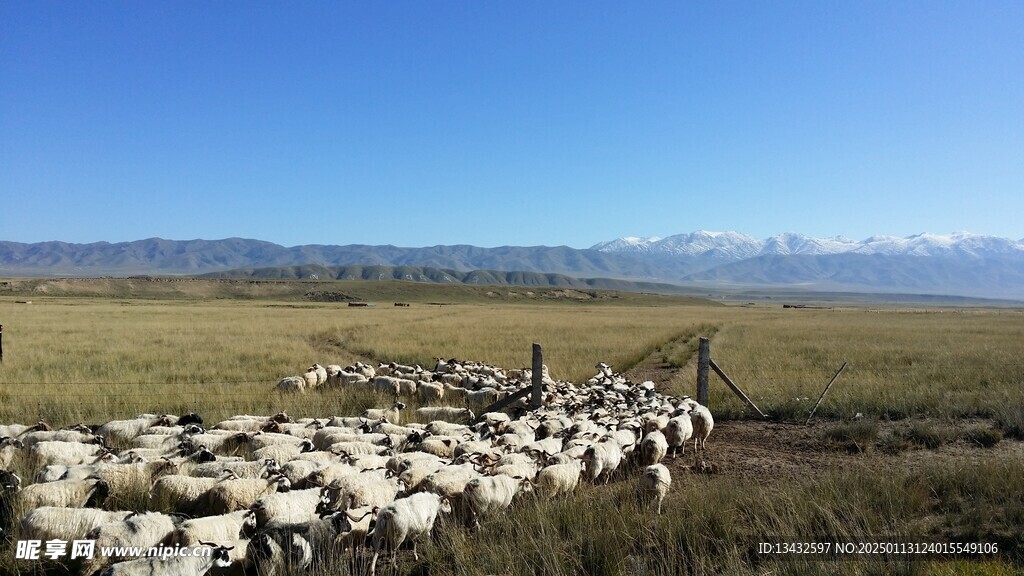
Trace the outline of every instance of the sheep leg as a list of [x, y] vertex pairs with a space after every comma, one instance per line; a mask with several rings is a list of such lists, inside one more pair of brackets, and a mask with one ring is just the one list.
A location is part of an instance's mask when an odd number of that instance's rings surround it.
[[371, 576], [375, 576], [375, 569], [379, 553], [379, 549], [375, 549], [371, 562], [370, 573]]

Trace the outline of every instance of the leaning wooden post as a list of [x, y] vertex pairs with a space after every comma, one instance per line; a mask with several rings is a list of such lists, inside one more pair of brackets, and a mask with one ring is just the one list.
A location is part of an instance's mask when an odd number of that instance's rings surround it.
[[826, 386], [813, 407], [804, 425], [808, 425], [815, 412], [832, 385], [843, 371], [847, 365], [847, 362], [845, 362], [838, 370]]
[[710, 350], [709, 339], [705, 337], [701, 337], [699, 341], [697, 373], [697, 402], [707, 407], [709, 400], [709, 382]]
[[768, 418], [750, 399], [724, 372], [713, 360], [709, 360], [710, 368], [729, 386], [731, 390], [753, 410], [763, 418]]
[[538, 343], [533, 343], [532, 348], [532, 380], [531, 409], [535, 409], [540, 408], [543, 404], [543, 358], [541, 345]]

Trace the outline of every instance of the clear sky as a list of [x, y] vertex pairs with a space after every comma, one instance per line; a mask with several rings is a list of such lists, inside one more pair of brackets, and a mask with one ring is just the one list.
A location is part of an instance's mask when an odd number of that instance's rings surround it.
[[153, 2], [0, 1], [0, 240], [77, 242], [246, 237], [283, 244], [538, 245], [583, 247], [622, 236], [665, 236], [697, 230], [734, 230], [762, 238], [784, 232], [851, 237], [966, 231], [1024, 239], [1024, 1], [1005, 1], [537, 2], [434, 1], [338, 2]]

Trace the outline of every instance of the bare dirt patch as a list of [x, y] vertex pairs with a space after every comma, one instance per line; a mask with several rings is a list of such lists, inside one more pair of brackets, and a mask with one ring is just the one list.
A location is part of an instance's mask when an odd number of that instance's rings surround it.
[[[1005, 437], [992, 446], [986, 447], [971, 439], [970, 430], [997, 429], [994, 421], [982, 419], [915, 418], [903, 420], [873, 422], [874, 434], [859, 446], [830, 439], [830, 432], [843, 423], [816, 419], [809, 424], [750, 419], [717, 421], [704, 451], [695, 454], [691, 441], [684, 455], [666, 461], [673, 473], [690, 473], [702, 468], [713, 467], [717, 473], [760, 482], [772, 482], [810, 476], [856, 463], [883, 471], [887, 469], [914, 469], [924, 465], [947, 462], [963, 466], [999, 457], [1024, 458], [1024, 442]], [[662, 353], [656, 352], [623, 374], [632, 382], [653, 381], [661, 392], [670, 394], [681, 389], [692, 389], [696, 378], [696, 360], [695, 356], [681, 366], [661, 360]], [[915, 440], [915, 430], [937, 430], [945, 435], [939, 446], [927, 446]]]

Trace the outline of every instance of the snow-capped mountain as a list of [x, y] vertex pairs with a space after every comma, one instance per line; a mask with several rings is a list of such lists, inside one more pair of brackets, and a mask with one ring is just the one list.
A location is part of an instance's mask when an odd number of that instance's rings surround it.
[[981, 297], [1024, 301], [1024, 241], [967, 233], [914, 235], [904, 238], [877, 235], [858, 242], [842, 237], [816, 238], [790, 232], [762, 240], [742, 233], [701, 231], [662, 238], [629, 237], [598, 244], [591, 249], [547, 246], [482, 248], [464, 245], [411, 248], [357, 245], [311, 245], [286, 247], [262, 241], [241, 239], [175, 241], [157, 238], [121, 243], [71, 244], [57, 241], [32, 244], [0, 241], [0, 277], [195, 274], [241, 270], [267, 269], [268, 278], [284, 278], [305, 266], [356, 266], [429, 267], [438, 269], [449, 279], [457, 271], [501, 271], [515, 276], [519, 273], [559, 274], [576, 278], [624, 280], [675, 284], [704, 290], [761, 288]]
[[610, 241], [598, 243], [592, 249], [604, 252], [630, 252], [643, 253], [649, 251], [651, 246], [655, 244], [661, 239], [655, 236], [646, 238], [632, 237], [625, 237]]
[[816, 238], [794, 233], [787, 233], [760, 240], [742, 233], [698, 231], [688, 234], [673, 235], [662, 239], [652, 238], [625, 238], [596, 244], [591, 249], [606, 252], [699, 257], [736, 261], [765, 255], [828, 255], [849, 253], [865, 255], [955, 257], [963, 258], [1024, 257], [1024, 242], [1009, 239], [962, 232], [945, 235], [926, 233], [906, 237], [874, 236], [858, 242], [842, 237]]
[[873, 236], [859, 242], [843, 237], [817, 238], [795, 233], [786, 233], [764, 239], [757, 239], [743, 233], [699, 231], [662, 238], [603, 242], [591, 248], [596, 251], [645, 259], [663, 266], [681, 266], [685, 271], [679, 280], [687, 284], [731, 286], [800, 286], [817, 289], [902, 292], [1024, 298], [1024, 241], [963, 232], [948, 234], [924, 233], [906, 237]]

